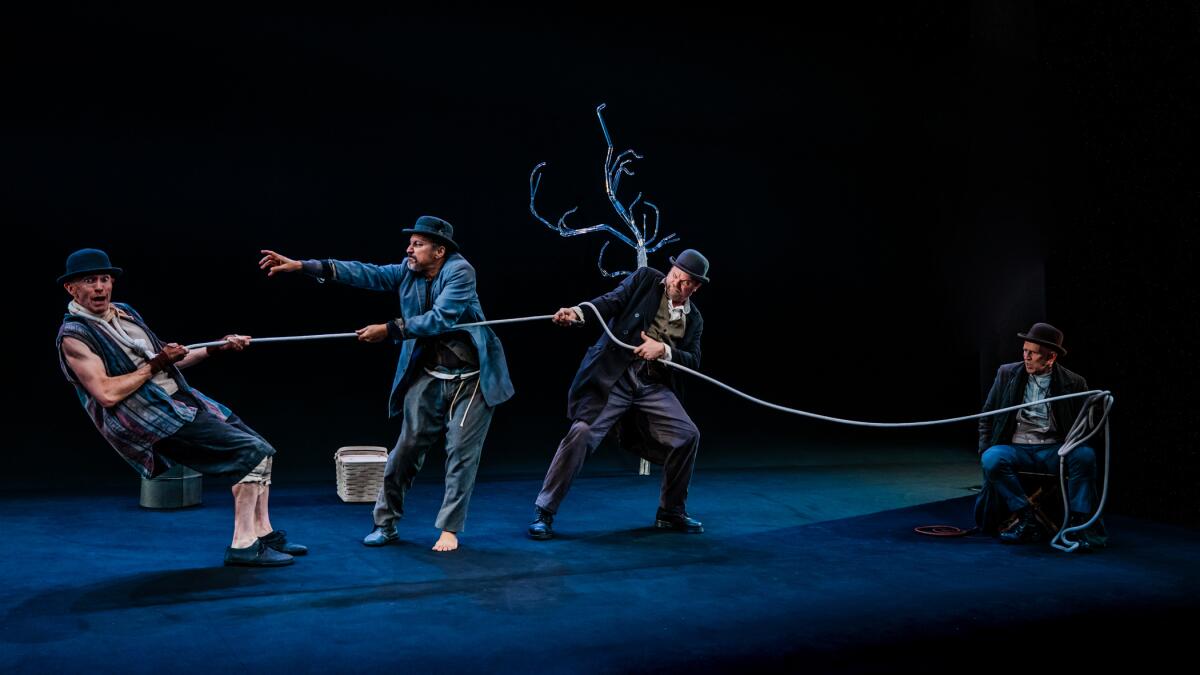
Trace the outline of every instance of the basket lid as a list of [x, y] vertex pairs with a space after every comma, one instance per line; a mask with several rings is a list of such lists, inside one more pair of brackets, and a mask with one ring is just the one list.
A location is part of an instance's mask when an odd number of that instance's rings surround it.
[[338, 449], [335, 454], [335, 458], [346, 458], [354, 456], [382, 456], [386, 457], [388, 450], [381, 446], [345, 446]]
[[339, 456], [338, 460], [343, 464], [370, 463], [378, 464], [379, 463], [386, 462], [386, 455], [369, 454], [371, 455], [359, 455]]

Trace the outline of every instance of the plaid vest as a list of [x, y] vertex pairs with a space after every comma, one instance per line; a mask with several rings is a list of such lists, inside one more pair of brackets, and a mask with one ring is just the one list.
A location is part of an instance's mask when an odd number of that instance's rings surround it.
[[[134, 372], [137, 368], [114, 339], [105, 332], [93, 326], [90, 320], [68, 314], [64, 318], [56, 339], [61, 369], [65, 377], [75, 388], [79, 401], [105, 440], [143, 477], [154, 478], [171, 468], [169, 460], [156, 454], [153, 449], [154, 444], [178, 431], [185, 424], [193, 420], [197, 410], [174, 399], [155, 383], [149, 382], [112, 407], [105, 408], [89, 393], [69, 366], [62, 349], [62, 340], [67, 337], [77, 339], [103, 360], [107, 375], [114, 377]], [[214, 415], [223, 420], [232, 414], [229, 409], [188, 386], [180, 371], [173, 364], [167, 371], [182, 391], [190, 392]], [[139, 314], [126, 304], [113, 303], [130, 316], [133, 322], [145, 331], [155, 351], [160, 351], [164, 344], [145, 324]]]

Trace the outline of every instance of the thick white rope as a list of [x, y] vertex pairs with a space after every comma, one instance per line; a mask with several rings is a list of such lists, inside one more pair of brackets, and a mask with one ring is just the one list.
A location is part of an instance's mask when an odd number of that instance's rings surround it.
[[[257, 338], [251, 338], [251, 343], [268, 343], [283, 342], [304, 341], [328, 339], [358, 337], [356, 332], [344, 333], [292, 336]], [[186, 345], [185, 348], [189, 350], [204, 348], [212, 346], [219, 346], [229, 341], [223, 339], [222, 340]]]
[[[898, 428], [940, 425], [990, 416], [1050, 402], [1100, 394], [1110, 395], [1110, 391], [1092, 390], [1046, 398], [1035, 402], [1022, 404], [976, 414], [951, 418], [912, 422], [874, 422], [854, 420], [827, 416], [779, 405], [758, 399], [695, 370], [677, 363], [659, 360], [658, 363], [686, 372], [709, 382], [754, 403], [779, 411], [825, 421], [849, 425], [882, 428]], [[586, 306], [592, 309], [600, 319], [601, 326], [613, 342], [632, 351], [635, 347], [621, 341], [615, 336], [604, 322], [597, 308], [589, 302], [583, 302], [580, 306]], [[1060, 450], [1060, 455], [1066, 453]]]
[[[1067, 552], [1072, 552], [1080, 546], [1080, 542], [1067, 539], [1067, 535], [1085, 530], [1098, 521], [1105, 505], [1108, 491], [1109, 470], [1111, 451], [1111, 436], [1108, 416], [1115, 399], [1110, 393], [1105, 392], [1089, 399], [1068, 433], [1065, 441], [1058, 451], [1060, 459], [1059, 470], [1060, 492], [1063, 498], [1063, 524], [1050, 543], [1052, 547]], [[1105, 453], [1103, 485], [1101, 492], [1101, 497], [1094, 514], [1084, 523], [1069, 528], [1069, 501], [1066, 483], [1066, 455], [1092, 437], [1099, 429], [1102, 422], [1105, 434]], [[1093, 414], [1098, 407], [1102, 407], [1099, 420], [1093, 420]]]
[[[355, 332], [341, 333], [259, 338], [251, 338], [251, 343], [265, 343], [303, 341], [344, 338], [355, 338], [359, 334]], [[493, 325], [551, 319], [555, 315], [540, 315], [534, 316], [495, 320], [461, 324], [457, 324], [454, 328], [462, 328]], [[225, 344], [228, 341], [223, 339], [214, 341], [186, 345], [186, 349], [190, 350]]]

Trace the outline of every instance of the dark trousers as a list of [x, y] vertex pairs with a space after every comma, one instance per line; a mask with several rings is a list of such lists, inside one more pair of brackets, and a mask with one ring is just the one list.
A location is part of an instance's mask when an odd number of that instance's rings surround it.
[[631, 371], [627, 371], [614, 385], [604, 408], [592, 423], [576, 420], [560, 443], [548, 471], [535, 505], [551, 513], [556, 513], [588, 455], [596, 449], [615, 423], [632, 407], [646, 415], [653, 439], [671, 449], [664, 462], [659, 509], [664, 514], [681, 514], [685, 512], [685, 504], [699, 444], [699, 431], [674, 394], [666, 385], [639, 381]]
[[198, 409], [195, 417], [170, 436], [155, 444], [154, 451], [174, 463], [184, 465], [207, 476], [219, 476], [237, 482], [258, 465], [264, 458], [275, 454], [275, 449], [260, 435], [241, 420], [236, 414], [232, 414], [224, 421], [211, 414], [202, 402], [187, 392], [179, 391], [172, 398]]
[[446, 456], [444, 500], [435, 522], [436, 528], [460, 533], [463, 529], [485, 438], [492, 418], [493, 410], [484, 400], [481, 392], [476, 390], [479, 376], [463, 381], [445, 381], [423, 373], [415, 379], [405, 393], [401, 434], [386, 463], [384, 479], [373, 513], [375, 526], [387, 526], [403, 516], [405, 495], [423, 464], [427, 451], [445, 448]]

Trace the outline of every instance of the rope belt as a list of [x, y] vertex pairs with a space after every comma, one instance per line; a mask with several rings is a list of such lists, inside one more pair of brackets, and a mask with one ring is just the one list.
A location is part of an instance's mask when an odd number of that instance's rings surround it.
[[454, 408], [463, 387], [468, 379], [476, 378], [475, 385], [459, 425], [463, 429], [469, 411], [479, 387], [478, 370], [462, 373], [447, 373], [425, 368], [425, 372], [436, 379], [449, 382], [458, 381], [459, 385], [451, 402], [449, 410], [451, 422], [453, 420]]
[[425, 372], [431, 376], [440, 380], [451, 381], [466, 380], [479, 374], [479, 370], [461, 373], [447, 373], [426, 368], [425, 367]]

